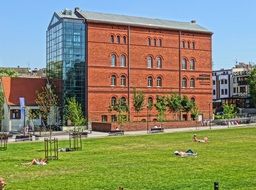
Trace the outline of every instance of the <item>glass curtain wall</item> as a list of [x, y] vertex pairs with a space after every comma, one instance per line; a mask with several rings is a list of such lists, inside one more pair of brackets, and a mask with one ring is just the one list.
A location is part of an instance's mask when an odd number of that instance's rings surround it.
[[56, 81], [60, 92], [60, 98], [62, 111], [65, 104], [65, 100], [70, 97], [76, 97], [77, 101], [81, 104], [84, 112], [85, 106], [85, 74], [86, 76], [85, 69], [85, 30], [86, 26], [83, 22], [83, 20], [69, 19], [61, 19], [55, 22], [53, 22], [55, 20], [53, 17], [52, 24], [48, 27], [47, 34], [47, 77]]

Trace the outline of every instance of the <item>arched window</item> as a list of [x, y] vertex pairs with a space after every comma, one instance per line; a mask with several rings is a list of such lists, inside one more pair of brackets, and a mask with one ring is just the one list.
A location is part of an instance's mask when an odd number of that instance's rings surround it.
[[111, 56], [111, 66], [114, 67], [116, 66], [116, 56], [117, 55], [113, 54]]
[[184, 76], [184, 78], [182, 78], [182, 88], [186, 88], [187, 86], [187, 80]]
[[159, 39], [159, 46], [162, 47], [162, 39]]
[[190, 50], [190, 42], [187, 42], [187, 46]]
[[161, 77], [157, 77], [157, 87], [162, 87], [162, 78]]
[[157, 68], [162, 68], [162, 61], [161, 57], [157, 57], [156, 61], [157, 59]]
[[121, 55], [121, 56], [120, 60], [121, 58], [120, 63], [121, 68], [122, 67], [126, 67], [126, 56], [125, 55]]
[[126, 77], [127, 76], [123, 75], [121, 77], [121, 86], [126, 86]]
[[117, 76], [113, 75], [111, 77], [111, 86], [116, 86], [116, 77]]
[[123, 43], [126, 44], [126, 36], [123, 36]]
[[120, 100], [121, 105], [125, 105], [126, 103], [126, 98], [124, 97], [123, 96]]
[[195, 70], [195, 59], [191, 59], [190, 62], [190, 70]]
[[111, 35], [111, 43], [114, 43], [114, 35]]
[[120, 44], [120, 36], [117, 36], [117, 43]]
[[195, 103], [195, 98], [193, 97], [192, 96], [191, 101]]
[[157, 44], [157, 40], [155, 38], [154, 40], [154, 46], [158, 45]]
[[152, 39], [148, 38], [148, 46], [151, 46], [151, 40]]
[[147, 68], [152, 68], [153, 67], [152, 62], [152, 58], [153, 57], [149, 56], [147, 58]]
[[187, 61], [184, 57], [182, 60], [182, 69], [185, 70], [187, 69]]
[[192, 49], [195, 49], [195, 42], [192, 42]]
[[185, 48], [185, 41], [182, 41], [181, 44], [181, 48]]
[[153, 79], [150, 75], [147, 79], [148, 87], [152, 87], [153, 85]]
[[112, 97], [111, 100], [111, 106], [115, 106], [116, 104], [116, 100], [117, 102], [116, 97]]
[[150, 97], [148, 99], [148, 106], [152, 106], [153, 104], [153, 99], [154, 98]]
[[190, 80], [190, 86], [191, 88], [195, 88], [195, 80], [196, 79], [192, 78]]

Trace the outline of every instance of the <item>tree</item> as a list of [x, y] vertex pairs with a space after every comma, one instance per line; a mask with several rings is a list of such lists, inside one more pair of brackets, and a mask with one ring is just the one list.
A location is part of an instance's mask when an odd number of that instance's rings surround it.
[[230, 119], [235, 117], [236, 115], [236, 110], [234, 105], [230, 104], [231, 105], [227, 104], [224, 104], [223, 107], [223, 118], [226, 119]]
[[252, 103], [253, 101], [254, 106], [256, 106], [256, 67], [254, 67], [251, 72], [247, 80], [248, 81], [250, 94], [252, 98]]
[[182, 107], [181, 102], [182, 99], [181, 96], [175, 93], [176, 94], [172, 94], [172, 95], [167, 97], [167, 106], [169, 110], [169, 112], [171, 112], [175, 113], [175, 117], [176, 115], [176, 113], [180, 112]]
[[0, 77], [6, 76], [13, 77], [17, 77], [18, 76], [18, 72], [14, 71], [16, 70], [10, 69], [0, 69]]
[[167, 109], [167, 104], [166, 97], [164, 96], [157, 96], [156, 99], [155, 107], [158, 113], [157, 116], [157, 120], [161, 122], [165, 121], [166, 120], [165, 117], [165, 112]]
[[144, 104], [145, 96], [142, 91], [136, 91], [135, 87], [133, 90], [133, 104], [135, 111], [137, 113], [137, 117], [139, 113], [142, 109], [143, 111]]
[[193, 120], [196, 120], [198, 117], [199, 113], [200, 113], [198, 108], [196, 104], [195, 103], [191, 110], [191, 116]]
[[50, 115], [51, 110], [57, 110], [55, 109], [58, 103], [58, 99], [57, 96], [54, 92], [54, 91], [50, 85], [46, 85], [48, 86], [42, 87], [42, 90], [39, 92], [37, 92], [37, 96], [35, 101], [37, 105], [38, 105], [40, 110], [40, 114], [43, 120], [46, 121], [47, 121], [47, 119]]
[[118, 101], [113, 105], [109, 107], [109, 111], [116, 111], [118, 113], [117, 120], [117, 121], [121, 127], [125, 122], [129, 121], [128, 120], [127, 114], [129, 110], [129, 109], [126, 103], [126, 101], [125, 101], [121, 98], [116, 100]]
[[80, 103], [78, 103], [75, 97], [72, 97], [67, 99], [67, 104], [65, 106], [65, 118], [66, 120], [70, 120], [74, 126], [82, 126], [86, 125], [87, 122], [83, 114], [82, 108]]
[[194, 106], [194, 102], [190, 100], [189, 99], [187, 96], [183, 96], [181, 100], [181, 102], [182, 110], [187, 113], [191, 111], [191, 110]]

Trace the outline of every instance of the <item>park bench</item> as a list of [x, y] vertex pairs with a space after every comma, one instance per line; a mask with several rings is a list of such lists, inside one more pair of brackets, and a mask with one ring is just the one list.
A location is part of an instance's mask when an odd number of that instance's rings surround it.
[[[15, 142], [24, 141], [32, 141], [33, 139], [33, 135], [17, 135], [15, 138]], [[34, 136], [34, 140], [39, 140], [39, 136], [35, 135]]]
[[109, 132], [109, 136], [122, 135], [124, 135], [124, 131], [122, 130], [112, 130], [110, 131]]
[[164, 128], [160, 127], [154, 127], [150, 129], [151, 134], [152, 133], [155, 133], [164, 132]]
[[88, 132], [87, 131], [83, 131], [82, 133], [81, 131], [81, 136], [83, 137], [87, 137], [88, 136]]

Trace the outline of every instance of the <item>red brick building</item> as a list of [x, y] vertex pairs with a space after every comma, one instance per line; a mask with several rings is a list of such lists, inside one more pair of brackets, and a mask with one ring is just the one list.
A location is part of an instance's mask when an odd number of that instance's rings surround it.
[[[138, 119], [135, 113], [132, 105], [133, 99], [133, 88], [143, 91], [146, 97], [146, 102], [151, 98], [155, 104], [157, 95], [169, 95], [172, 93], [176, 93], [187, 96], [195, 101], [204, 118], [211, 118], [212, 108], [212, 85], [211, 81], [212, 69], [212, 32], [198, 25], [195, 21], [187, 22], [180, 22], [165, 20], [99, 13], [82, 11], [76, 8], [74, 12], [68, 12], [55, 13], [58, 19], [82, 19], [85, 26], [85, 47], [86, 51], [85, 62], [85, 98], [84, 105], [86, 114], [90, 121], [105, 121], [110, 122], [115, 119], [115, 113], [109, 111], [109, 107], [116, 99], [121, 98], [126, 100], [130, 109], [130, 118], [135, 121], [145, 119], [147, 110], [145, 108], [140, 114]], [[167, 119], [173, 119], [173, 114], [167, 113]], [[151, 114], [154, 116], [150, 119], [155, 119], [156, 112], [154, 108]]]

